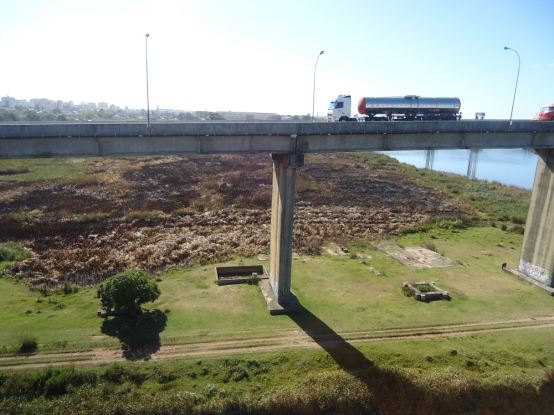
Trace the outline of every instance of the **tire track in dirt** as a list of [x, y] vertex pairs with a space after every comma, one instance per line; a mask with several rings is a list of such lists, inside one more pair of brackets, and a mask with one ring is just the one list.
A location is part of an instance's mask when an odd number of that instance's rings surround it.
[[[387, 341], [462, 336], [520, 330], [554, 328], [554, 317], [530, 317], [532, 318], [427, 327], [419, 327], [365, 331], [355, 331], [339, 333], [313, 334], [299, 330], [284, 331], [281, 336], [268, 338], [255, 338], [189, 343], [157, 345], [149, 355], [148, 345], [141, 350], [147, 357], [139, 360], [161, 360], [191, 357], [201, 357], [259, 352], [267, 352], [298, 348], [317, 348], [346, 342], [358, 344]], [[107, 347], [61, 353], [39, 353], [23, 356], [13, 355], [0, 357], [0, 369], [22, 369], [71, 364], [80, 365], [99, 365], [129, 360], [124, 357], [125, 351], [119, 347]]]

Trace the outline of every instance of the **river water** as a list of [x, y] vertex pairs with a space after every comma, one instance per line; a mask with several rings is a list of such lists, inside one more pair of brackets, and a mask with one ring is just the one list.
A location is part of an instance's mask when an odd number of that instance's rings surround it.
[[383, 153], [400, 161], [421, 168], [429, 168], [436, 171], [441, 171], [466, 175], [470, 178], [484, 179], [490, 181], [497, 181], [503, 184], [516, 186], [532, 190], [538, 158], [536, 154], [520, 149], [485, 149], [483, 150], [425, 150], [403, 151], [391, 151]]

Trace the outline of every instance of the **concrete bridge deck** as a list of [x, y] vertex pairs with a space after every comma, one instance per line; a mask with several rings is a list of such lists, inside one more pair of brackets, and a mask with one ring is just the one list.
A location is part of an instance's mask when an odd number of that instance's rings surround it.
[[105, 156], [246, 153], [270, 153], [274, 154], [365, 151], [509, 148], [554, 148], [554, 122], [513, 121], [511, 127], [508, 120], [482, 121], [467, 121], [401, 122], [293, 123], [279, 122], [271, 123], [259, 122], [151, 123], [151, 135], [147, 136], [146, 123], [0, 123], [0, 158], [74, 157]]

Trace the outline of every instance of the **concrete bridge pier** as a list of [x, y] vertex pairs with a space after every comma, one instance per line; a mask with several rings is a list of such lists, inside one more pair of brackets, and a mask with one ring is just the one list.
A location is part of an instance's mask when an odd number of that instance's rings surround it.
[[266, 297], [271, 314], [284, 314], [302, 311], [302, 307], [291, 290], [292, 248], [295, 193], [295, 182], [296, 168], [304, 165], [304, 154], [272, 154], [273, 164], [272, 205], [270, 249], [270, 265], [269, 280], [274, 297], [273, 302]]
[[539, 157], [528, 215], [519, 267], [519, 271], [549, 286], [554, 288], [554, 149], [535, 149]]

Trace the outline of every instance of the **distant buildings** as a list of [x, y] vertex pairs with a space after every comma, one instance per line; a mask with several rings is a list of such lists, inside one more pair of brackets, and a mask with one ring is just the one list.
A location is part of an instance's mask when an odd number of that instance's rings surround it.
[[[28, 101], [24, 100], [19, 100], [13, 97], [6, 96], [0, 98], [0, 109], [4, 109], [13, 111], [17, 113], [25, 108], [36, 111], [37, 113], [46, 112], [50, 113], [59, 111], [65, 114], [71, 119], [83, 119], [83, 115], [87, 114], [88, 112], [102, 110], [110, 112], [106, 117], [123, 118], [146, 118], [146, 111], [143, 109], [131, 109], [126, 105], [124, 109], [114, 104], [109, 104], [106, 102], [97, 102], [99, 103], [81, 101], [80, 104], [76, 104], [72, 101], [52, 100], [44, 98], [33, 98]], [[279, 121], [284, 119], [281, 115], [274, 113], [250, 112], [222, 111], [215, 112], [214, 111], [185, 111], [188, 113], [196, 115], [185, 119], [223, 119], [229, 121]], [[153, 112], [151, 109], [151, 118], [160, 119], [176, 120], [184, 110], [166, 109], [160, 109], [158, 104]], [[96, 118], [92, 114], [85, 118]]]
[[14, 108], [17, 106], [27, 106], [30, 104], [25, 100], [18, 100], [12, 97], [8, 96], [4, 97], [0, 97], [0, 107], [10, 108]]

